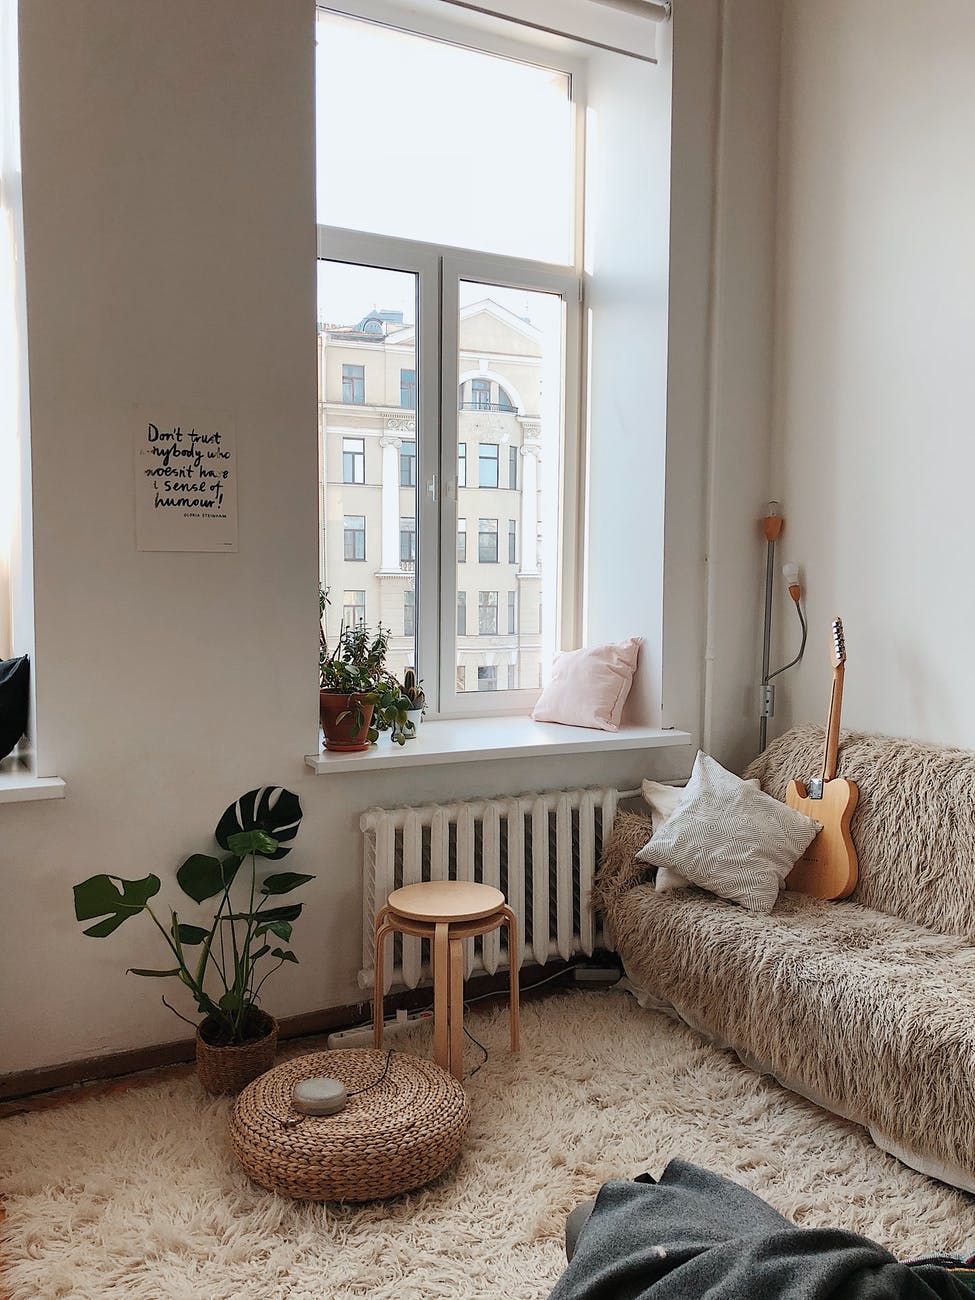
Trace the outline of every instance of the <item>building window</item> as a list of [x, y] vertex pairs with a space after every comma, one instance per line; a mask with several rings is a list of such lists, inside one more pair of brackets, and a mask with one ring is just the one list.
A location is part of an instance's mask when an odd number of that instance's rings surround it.
[[518, 462], [519, 448], [512, 446], [509, 447], [508, 485], [510, 490], [517, 490], [518, 486]]
[[365, 464], [364, 439], [345, 437], [343, 441], [343, 483], [360, 484], [365, 483]]
[[479, 464], [479, 476], [478, 485], [482, 488], [498, 488], [499, 482], [498, 444], [480, 443], [478, 452]]
[[502, 412], [507, 413], [515, 413], [516, 409], [511, 400], [508, 394], [502, 386], [498, 384], [498, 398], [497, 409]]
[[478, 687], [478, 691], [492, 691], [497, 690], [497, 666], [493, 665], [486, 665], [477, 667]]
[[365, 530], [365, 516], [357, 515], [345, 515], [344, 520], [344, 560], [349, 561], [365, 561], [366, 557]]
[[516, 633], [516, 591], [509, 591], [507, 594], [507, 631], [510, 636]]
[[487, 519], [481, 518], [478, 523], [478, 563], [497, 563], [499, 558], [498, 543], [498, 519]]
[[466, 592], [460, 589], [457, 594], [457, 636], [466, 636], [467, 632], [466, 599]]
[[405, 441], [401, 443], [399, 464], [400, 468], [400, 487], [416, 487], [416, 441]]
[[416, 556], [416, 520], [413, 516], [400, 518], [400, 558], [401, 564], [415, 565]]
[[366, 613], [365, 596], [365, 591], [359, 590], [346, 590], [344, 593], [342, 618], [345, 625], [351, 627], [365, 622]]
[[478, 635], [498, 635], [498, 593], [494, 591], [480, 591], [478, 595]]
[[466, 667], [463, 665], [457, 665], [456, 670], [456, 689], [458, 693], [464, 693], [466, 689]]
[[402, 408], [415, 410], [417, 406], [417, 388], [416, 371], [412, 369], [400, 369], [400, 404]]
[[404, 600], [403, 618], [404, 636], [409, 637], [415, 637], [415, 593], [412, 587], [404, 590], [403, 596]]
[[517, 689], [517, 665], [510, 662], [507, 666], [507, 688], [510, 690]]
[[466, 487], [466, 443], [462, 442], [458, 444], [458, 487]]
[[463, 518], [458, 518], [457, 523], [457, 560], [460, 564], [466, 562], [467, 556], [467, 521]]
[[470, 385], [470, 408], [476, 410], [489, 410], [491, 405], [490, 398], [490, 382], [483, 379], [473, 379]]
[[508, 520], [508, 527], [507, 535], [508, 543], [508, 563], [513, 564], [517, 564], [517, 529], [515, 520]]
[[365, 400], [364, 381], [364, 365], [342, 364], [342, 402], [349, 404], [364, 404]]

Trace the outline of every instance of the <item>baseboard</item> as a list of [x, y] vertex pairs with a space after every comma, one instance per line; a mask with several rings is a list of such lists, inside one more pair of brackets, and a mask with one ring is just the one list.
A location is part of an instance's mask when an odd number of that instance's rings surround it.
[[[184, 1040], [91, 1057], [33, 1070], [9, 1073], [0, 1077], [0, 1100], [10, 1100], [80, 1084], [110, 1079], [192, 1061], [195, 1055], [195, 1039]], [[279, 1022], [279, 1038], [284, 1040], [324, 1034], [361, 1023], [371, 1016], [371, 1002], [365, 1001], [284, 1017]], [[535, 965], [523, 967], [520, 973], [523, 997], [532, 996], [532, 983], [570, 971], [574, 964], [570, 962], [552, 962], [543, 967]], [[431, 1003], [432, 990], [426, 987], [389, 994], [385, 1001], [387, 1009], [414, 1009]], [[492, 976], [474, 976], [465, 985], [467, 997], [506, 992], [508, 984], [506, 971]], [[564, 987], [554, 979], [535, 995]]]

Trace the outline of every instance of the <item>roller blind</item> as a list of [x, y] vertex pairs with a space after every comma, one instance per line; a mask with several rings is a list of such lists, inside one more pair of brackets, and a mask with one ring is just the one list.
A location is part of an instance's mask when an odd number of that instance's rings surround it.
[[444, 5], [499, 17], [523, 25], [647, 59], [654, 59], [656, 24], [670, 17], [670, 4], [662, 0], [534, 0], [439, 0]]

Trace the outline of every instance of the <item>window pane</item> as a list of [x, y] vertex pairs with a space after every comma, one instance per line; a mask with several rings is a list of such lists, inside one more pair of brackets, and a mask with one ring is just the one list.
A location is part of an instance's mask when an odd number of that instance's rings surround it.
[[404, 441], [400, 448], [400, 487], [416, 487], [416, 443], [412, 441]]
[[478, 596], [478, 629], [479, 635], [489, 635], [496, 636], [498, 632], [498, 593], [494, 591], [479, 591]]
[[457, 636], [465, 636], [467, 631], [466, 606], [466, 591], [459, 591], [457, 595]]
[[342, 621], [345, 626], [352, 626], [365, 621], [366, 601], [366, 594], [364, 590], [346, 590], [344, 593], [342, 611]]
[[458, 444], [458, 487], [466, 487], [466, 444], [462, 442]]
[[317, 22], [317, 220], [336, 226], [565, 264], [571, 261], [573, 160], [570, 85], [567, 74], [346, 17], [319, 11]]
[[497, 665], [478, 666], [477, 673], [478, 683], [477, 690], [497, 690]]
[[365, 548], [365, 516], [353, 516], [347, 515], [344, 519], [344, 560], [349, 561], [362, 562], [366, 559]]
[[498, 521], [494, 519], [487, 519], [481, 518], [479, 522], [478, 535], [478, 563], [498, 563]]
[[397, 677], [416, 660], [415, 606], [417, 442], [415, 410], [402, 408], [403, 374], [415, 376], [417, 361], [414, 331], [417, 277], [413, 274], [320, 259], [318, 271], [320, 458], [322, 478], [321, 581], [331, 594], [325, 624], [329, 647], [334, 647], [342, 623], [369, 621], [391, 629], [387, 665]]
[[416, 374], [415, 370], [400, 369], [400, 406], [407, 409], [416, 409], [417, 401], [416, 393], [417, 387]]
[[[455, 663], [464, 670], [465, 689], [536, 689], [543, 662], [551, 662], [556, 646], [559, 510], [563, 411], [564, 305], [560, 295], [461, 281], [458, 300], [459, 372], [458, 454], [477, 448], [477, 475], [472, 487], [459, 477], [457, 500], [458, 520], [477, 520], [477, 550], [463, 566], [458, 542], [457, 586], [478, 609], [478, 634], [496, 639], [479, 650], [469, 639], [457, 646]], [[492, 687], [484, 687], [476, 669], [494, 667], [489, 658], [506, 665], [500, 680], [495, 670]], [[501, 559], [513, 569], [479, 571], [478, 565], [497, 565]], [[486, 330], [492, 340], [490, 361], [484, 358]], [[499, 592], [481, 590], [486, 585], [505, 588], [498, 613]]]
[[482, 443], [479, 447], [479, 488], [498, 488], [499, 484], [498, 467], [498, 444]]
[[465, 519], [458, 519], [457, 524], [457, 559], [458, 563], [465, 563], [467, 558], [467, 528]]

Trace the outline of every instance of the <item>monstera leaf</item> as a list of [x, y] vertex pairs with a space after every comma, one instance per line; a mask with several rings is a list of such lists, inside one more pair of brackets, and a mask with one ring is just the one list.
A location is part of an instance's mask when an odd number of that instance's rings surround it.
[[283, 858], [291, 849], [284, 845], [295, 838], [302, 818], [302, 813], [298, 796], [282, 787], [262, 787], [248, 792], [227, 808], [217, 825], [215, 835], [220, 848], [233, 852], [232, 836], [238, 853], [245, 842], [239, 836], [248, 835], [249, 851], [273, 860]]
[[85, 921], [100, 917], [105, 918], [85, 930], [84, 934], [93, 937], [107, 937], [130, 917], [144, 911], [149, 899], [158, 893], [161, 883], [158, 877], [152, 874], [135, 881], [99, 874], [74, 887], [75, 913], [78, 921]]

